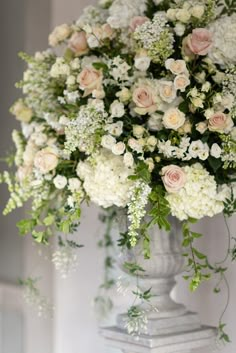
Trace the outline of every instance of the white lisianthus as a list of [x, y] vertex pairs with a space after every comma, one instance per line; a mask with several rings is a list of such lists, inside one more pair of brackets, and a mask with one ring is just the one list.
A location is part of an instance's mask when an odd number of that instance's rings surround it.
[[137, 69], [144, 72], [148, 70], [149, 67], [151, 62], [151, 58], [148, 55], [146, 50], [141, 50], [137, 55], [136, 53], [134, 65], [136, 69]]
[[204, 92], [209, 92], [209, 91], [211, 87], [211, 83], [209, 81], [205, 82], [202, 86], [201, 91]]
[[141, 125], [134, 125], [133, 128], [133, 135], [137, 138], [141, 138], [143, 135], [145, 131], [145, 128]]
[[20, 121], [25, 123], [29, 123], [33, 115], [33, 110], [28, 107], [27, 107], [23, 101], [23, 100], [19, 99], [12, 107], [11, 110], [10, 110], [13, 115], [15, 115], [16, 119]]
[[182, 112], [177, 108], [169, 108], [165, 113], [162, 121], [165, 128], [169, 129], [178, 130], [185, 122], [185, 114]]
[[178, 9], [175, 15], [177, 20], [178, 20], [183, 23], [188, 23], [191, 18], [191, 15], [188, 10], [184, 9]]
[[180, 37], [184, 35], [186, 28], [186, 26], [182, 23], [178, 22], [178, 24], [177, 22], [174, 28], [174, 32], [175, 30], [176, 35]]
[[199, 122], [196, 126], [196, 130], [202, 134], [204, 134], [208, 128], [207, 123], [205, 122]]
[[210, 155], [215, 158], [220, 158], [222, 151], [222, 150], [218, 144], [216, 143], [214, 143], [211, 147], [210, 151]]
[[144, 163], [145, 161], [145, 163], [148, 167], [149, 172], [151, 173], [153, 170], [155, 166], [154, 161], [152, 158], [149, 158], [145, 159]]
[[117, 143], [113, 145], [111, 150], [113, 154], [118, 155], [122, 155], [125, 151], [126, 147], [124, 143], [120, 141], [120, 142]]
[[210, 109], [206, 109], [204, 113], [204, 116], [207, 118], [205, 119], [210, 119], [210, 117], [214, 115], [215, 112], [213, 108], [208, 108]]
[[34, 158], [34, 165], [42, 174], [46, 174], [53, 170], [57, 167], [59, 161], [58, 156], [54, 149], [52, 147], [49, 147], [42, 149], [36, 153], [35, 157]]
[[173, 101], [176, 97], [176, 90], [175, 86], [172, 81], [161, 80], [160, 82], [159, 80], [159, 90], [160, 96], [165, 102], [169, 103], [173, 102]]
[[127, 178], [134, 173], [133, 168], [126, 167], [123, 161], [123, 157], [115, 155], [109, 151], [105, 150], [101, 150], [92, 163], [88, 161], [80, 161], [77, 168], [77, 174], [83, 181], [83, 187], [90, 198], [97, 205], [107, 208], [115, 205], [119, 207], [125, 207], [129, 201], [128, 191], [133, 183], [134, 182]]
[[143, 147], [141, 143], [139, 143], [141, 142], [133, 138], [131, 138], [128, 140], [128, 144], [130, 148], [138, 153], [142, 153], [143, 151]]
[[116, 144], [116, 140], [113, 136], [109, 135], [104, 135], [102, 138], [101, 143], [102, 147], [106, 148], [107, 149], [111, 150], [114, 145]]
[[123, 160], [126, 167], [130, 168], [134, 166], [134, 159], [132, 153], [128, 152], [126, 152], [123, 157]]
[[68, 188], [71, 192], [75, 192], [81, 189], [81, 181], [77, 178], [70, 178], [68, 181]]
[[118, 93], [117, 91], [116, 95], [122, 103], [128, 103], [131, 99], [132, 95], [129, 89], [125, 87], [120, 91]]
[[117, 100], [113, 101], [113, 102], [110, 107], [110, 110], [112, 117], [118, 117], [118, 118], [122, 117], [125, 113], [124, 104], [120, 102]]
[[167, 11], [166, 15], [169, 20], [174, 21], [176, 20], [176, 17], [177, 9], [171, 8], [170, 7]]
[[204, 107], [203, 103], [203, 99], [199, 97], [195, 97], [191, 99], [191, 101], [194, 107], [197, 108], [202, 108]]
[[122, 134], [123, 130], [123, 123], [122, 121], [118, 121], [115, 123], [109, 124], [105, 126], [105, 130], [109, 132], [109, 134], [114, 135], [112, 136], [118, 137]]
[[192, 142], [190, 146], [188, 151], [191, 157], [194, 158], [198, 158], [202, 160], [206, 160], [209, 155], [209, 148], [207, 143], [203, 143], [201, 140], [192, 141]]
[[67, 184], [67, 178], [64, 176], [58, 174], [53, 180], [53, 182], [56, 188], [59, 189], [64, 189]]

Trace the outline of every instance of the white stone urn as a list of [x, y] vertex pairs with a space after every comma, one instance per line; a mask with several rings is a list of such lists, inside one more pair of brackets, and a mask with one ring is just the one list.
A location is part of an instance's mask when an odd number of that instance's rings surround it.
[[[192, 352], [193, 349], [204, 347], [209, 347], [215, 345], [216, 329], [209, 327], [202, 326], [196, 313], [189, 312], [183, 304], [176, 303], [170, 296], [170, 294], [175, 285], [175, 276], [183, 272], [185, 264], [184, 258], [182, 254], [182, 241], [181, 224], [175, 217], [170, 217], [172, 228], [170, 232], [158, 229], [158, 226], [153, 226], [149, 232], [150, 237], [151, 255], [150, 259], [144, 259], [141, 244], [130, 250], [124, 250], [119, 258], [119, 265], [123, 270], [127, 272], [122, 265], [126, 262], [136, 263], [142, 267], [146, 272], [139, 272], [139, 288], [144, 291], [151, 288], [152, 297], [151, 301], [152, 307], [148, 304], [141, 304], [141, 308], [147, 313], [148, 322], [146, 328], [140, 331], [141, 334], [137, 337], [128, 334], [125, 327], [126, 319], [126, 314], [119, 314], [116, 322], [116, 326], [102, 329], [102, 333], [108, 344], [114, 347], [119, 348], [125, 353], [180, 353]], [[118, 217], [119, 228], [121, 232], [127, 231], [127, 218], [123, 214]], [[157, 309], [153, 311], [153, 306]]]

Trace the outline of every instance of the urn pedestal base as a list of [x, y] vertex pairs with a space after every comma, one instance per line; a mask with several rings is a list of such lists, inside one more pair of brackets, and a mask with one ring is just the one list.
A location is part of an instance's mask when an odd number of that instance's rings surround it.
[[[154, 335], [140, 335], [137, 337], [131, 335], [118, 327], [113, 327], [102, 329], [101, 333], [105, 338], [108, 345], [112, 347], [120, 349], [124, 353], [188, 353], [192, 352], [196, 349], [205, 348], [205, 349], [215, 347], [216, 329], [209, 327], [203, 326], [198, 328], [184, 331], [184, 330], [174, 333], [162, 333]], [[191, 313], [187, 313], [187, 316], [192, 315]], [[163, 318], [163, 323], [165, 327], [165, 321]], [[179, 321], [178, 317], [175, 321]]]

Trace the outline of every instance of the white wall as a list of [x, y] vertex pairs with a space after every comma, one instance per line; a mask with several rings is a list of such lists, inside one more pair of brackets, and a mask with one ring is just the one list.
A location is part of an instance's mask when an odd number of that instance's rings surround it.
[[[115, 352], [115, 350], [104, 347], [104, 341], [99, 337], [98, 332], [97, 325], [91, 305], [102, 275], [102, 261], [101, 254], [96, 246], [98, 233], [102, 231], [97, 219], [98, 210], [94, 207], [91, 209], [85, 209], [78, 237], [85, 247], [79, 251], [80, 262], [78, 271], [72, 275], [69, 279], [63, 280], [55, 274], [54, 288], [56, 309], [54, 327], [54, 353], [86, 353], [97, 352], [95, 353]], [[215, 325], [225, 301], [224, 294], [217, 297], [211, 291], [211, 285], [206, 284], [195, 294], [190, 294], [184, 281], [180, 278], [175, 294], [179, 301], [184, 301], [190, 308], [199, 312], [204, 323]], [[206, 220], [197, 227], [206, 233], [205, 240], [200, 242], [203, 250], [208, 249], [214, 259], [216, 253], [220, 254], [225, 244], [226, 232], [221, 218], [218, 217], [213, 220]], [[75, 0], [52, 0], [52, 28], [58, 24], [74, 20], [80, 15], [82, 8], [92, 2], [85, 0], [81, 1]], [[232, 297], [231, 303], [224, 321], [228, 322], [228, 331], [235, 343], [225, 346], [221, 353], [235, 353], [236, 349], [236, 336], [235, 331], [236, 321], [235, 314], [236, 304], [234, 300], [236, 293], [236, 284], [235, 277], [236, 269], [234, 264], [228, 276], [231, 283]], [[123, 299], [116, 296], [117, 305], [122, 304]], [[231, 222], [232, 231], [235, 228], [236, 222]]]

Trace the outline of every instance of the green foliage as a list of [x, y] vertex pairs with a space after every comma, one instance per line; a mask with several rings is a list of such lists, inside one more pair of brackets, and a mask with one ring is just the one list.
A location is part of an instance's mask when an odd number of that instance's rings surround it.
[[225, 343], [229, 343], [231, 342], [229, 337], [227, 333], [225, 331], [226, 324], [220, 322], [218, 329], [218, 334], [219, 340], [223, 341]]
[[108, 66], [104, 63], [102, 62], [95, 62], [97, 63], [93, 63], [93, 67], [97, 70], [101, 70], [105, 73], [107, 73], [109, 70]]
[[218, 6], [221, 7], [221, 15], [225, 15], [226, 14], [228, 15], [232, 15], [232, 13], [236, 12], [236, 4], [235, 0], [218, 0], [216, 1]]
[[34, 219], [23, 219], [17, 223], [17, 225], [20, 235], [24, 236], [32, 232], [34, 228], [37, 224], [37, 221]]
[[150, 301], [150, 299], [151, 299], [153, 295], [151, 294], [151, 290], [152, 288], [149, 289], [143, 292], [137, 289], [136, 291], [133, 291], [133, 294], [139, 299], [145, 301]]
[[128, 232], [128, 231], [124, 233], [120, 233], [120, 237], [117, 242], [119, 247], [128, 247], [126, 248], [130, 249], [132, 248], [130, 242], [130, 238]]
[[136, 175], [129, 176], [129, 179], [133, 180], [137, 180], [141, 179], [142, 180], [148, 184], [150, 183], [151, 179], [151, 174], [148, 169], [148, 167], [146, 163], [142, 161], [139, 161], [136, 167], [135, 174]]
[[170, 215], [170, 209], [169, 204], [165, 197], [165, 192], [162, 186], [158, 185], [153, 188], [151, 194], [150, 192], [149, 199], [152, 205], [151, 209], [148, 214], [152, 218], [149, 224], [149, 226], [156, 224], [158, 225], [160, 229], [164, 229], [168, 232], [171, 228], [170, 224], [168, 220], [168, 216]]
[[145, 271], [140, 265], [135, 262], [131, 263], [132, 262], [125, 262], [123, 265], [124, 269], [128, 270], [129, 273], [133, 275], [135, 275], [139, 272], [145, 272]]
[[232, 187], [231, 190], [230, 197], [225, 200], [224, 205], [224, 213], [227, 217], [231, 217], [236, 211], [236, 200], [234, 196], [234, 192]]

